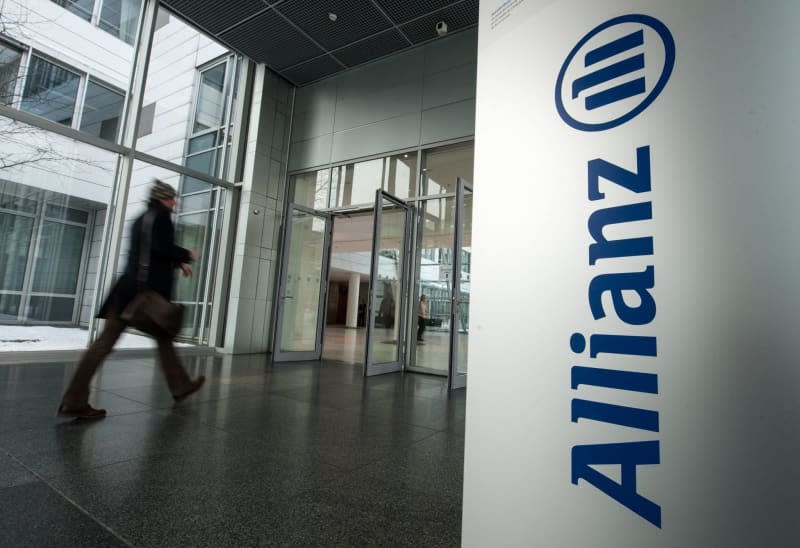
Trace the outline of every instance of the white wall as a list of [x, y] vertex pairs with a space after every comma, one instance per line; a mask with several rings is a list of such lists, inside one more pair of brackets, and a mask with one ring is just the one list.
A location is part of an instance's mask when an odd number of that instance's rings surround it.
[[[800, 318], [800, 255], [796, 252], [800, 221], [795, 148], [800, 139], [796, 53], [800, 47], [800, 4], [788, 1], [760, 3], [741, 0], [607, 1], [494, 0], [480, 3], [475, 179], [499, 183], [481, 186], [474, 201], [471, 324], [466, 433], [463, 538], [464, 546], [631, 547], [798, 546], [800, 531], [795, 515], [800, 449], [796, 331]], [[641, 113], [619, 126], [591, 133], [570, 127], [558, 114], [554, 100], [558, 74], [572, 48], [595, 27], [615, 17], [629, 13], [653, 16], [665, 24], [674, 38], [676, 53], [673, 74], [657, 99]], [[634, 203], [651, 203], [653, 218], [606, 228], [609, 240], [652, 236], [652, 254], [589, 261], [588, 218], [599, 209]], [[650, 189], [635, 193], [616, 184], [617, 174], [598, 181], [603, 199], [589, 199], [589, 161], [601, 158], [644, 177], [635, 149], [649, 145]], [[600, 303], [607, 316], [595, 319], [589, 306], [589, 285], [601, 274], [643, 272], [653, 266], [655, 287], [621, 293], [625, 306], [605, 292]], [[633, 355], [630, 338], [625, 349], [596, 355], [569, 346], [575, 332], [587, 335], [604, 333], [656, 338], [656, 356]], [[594, 466], [599, 478], [589, 480], [572, 452], [582, 445], [657, 442], [652, 465], [627, 445], [605, 465]], [[574, 365], [637, 373], [657, 382], [654, 394], [625, 380], [627, 389], [573, 384]], [[595, 414], [573, 416], [582, 400], [629, 407], [611, 414], [636, 426], [622, 426]], [[650, 33], [644, 44], [648, 93], [654, 88], [651, 70], [664, 60], [663, 48]], [[660, 508], [658, 525], [641, 516], [642, 500], [621, 503], [609, 496], [618, 481], [629, 500], [638, 495]], [[651, 296], [657, 313], [639, 326], [630, 311], [645, 312]], [[632, 106], [624, 101], [591, 114], [599, 119]], [[624, 478], [620, 479], [620, 458], [633, 459]]]

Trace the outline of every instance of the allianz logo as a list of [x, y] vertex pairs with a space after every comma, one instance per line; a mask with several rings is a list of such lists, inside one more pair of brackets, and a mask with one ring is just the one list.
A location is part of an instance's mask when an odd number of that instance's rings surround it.
[[581, 39], [568, 55], [559, 72], [555, 92], [556, 107], [562, 119], [573, 128], [583, 131], [603, 131], [625, 123], [645, 110], [659, 95], [670, 78], [675, 60], [675, 45], [671, 33], [665, 25], [653, 17], [640, 14], [630, 14], [611, 19], [593, 29]]

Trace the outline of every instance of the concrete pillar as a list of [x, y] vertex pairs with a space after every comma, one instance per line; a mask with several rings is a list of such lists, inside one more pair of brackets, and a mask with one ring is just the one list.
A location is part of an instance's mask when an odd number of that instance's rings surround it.
[[346, 327], [353, 328], [357, 327], [360, 281], [360, 275], [357, 273], [352, 273], [349, 278], [348, 297], [346, 320]]

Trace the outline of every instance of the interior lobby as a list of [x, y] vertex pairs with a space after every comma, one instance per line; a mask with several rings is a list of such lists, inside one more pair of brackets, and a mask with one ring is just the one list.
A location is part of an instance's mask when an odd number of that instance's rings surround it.
[[[0, 546], [456, 545], [460, 543], [469, 311], [478, 3], [473, 0], [413, 3], [382, 0], [329, 2], [240, 0], [225, 4], [148, 0], [6, 1], [0, 11], [0, 122], [0, 225], [5, 267], [0, 274], [0, 320], [26, 349], [0, 352]], [[154, 176], [177, 188], [176, 242], [200, 252], [191, 278], [179, 278], [173, 296], [185, 308], [178, 353], [192, 379], [203, 374], [207, 383], [187, 401], [174, 403], [162, 380], [155, 353], [145, 348], [115, 350], [91, 385], [91, 404], [109, 412], [101, 422], [53, 418], [80, 353], [104, 327], [94, 314], [125, 263], [132, 221], [140, 214]], [[44, 327], [68, 332], [77, 344], [38, 351]]]

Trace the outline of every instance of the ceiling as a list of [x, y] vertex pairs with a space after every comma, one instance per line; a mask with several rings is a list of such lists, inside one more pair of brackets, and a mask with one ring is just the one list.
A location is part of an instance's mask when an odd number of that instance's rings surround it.
[[[478, 0], [225, 0], [161, 0], [164, 6], [216, 38], [224, 44], [254, 60], [263, 63], [298, 87], [355, 66], [437, 39], [436, 22], [445, 21], [449, 34], [475, 26], [478, 21]], [[336, 14], [333, 22], [329, 14]]]

